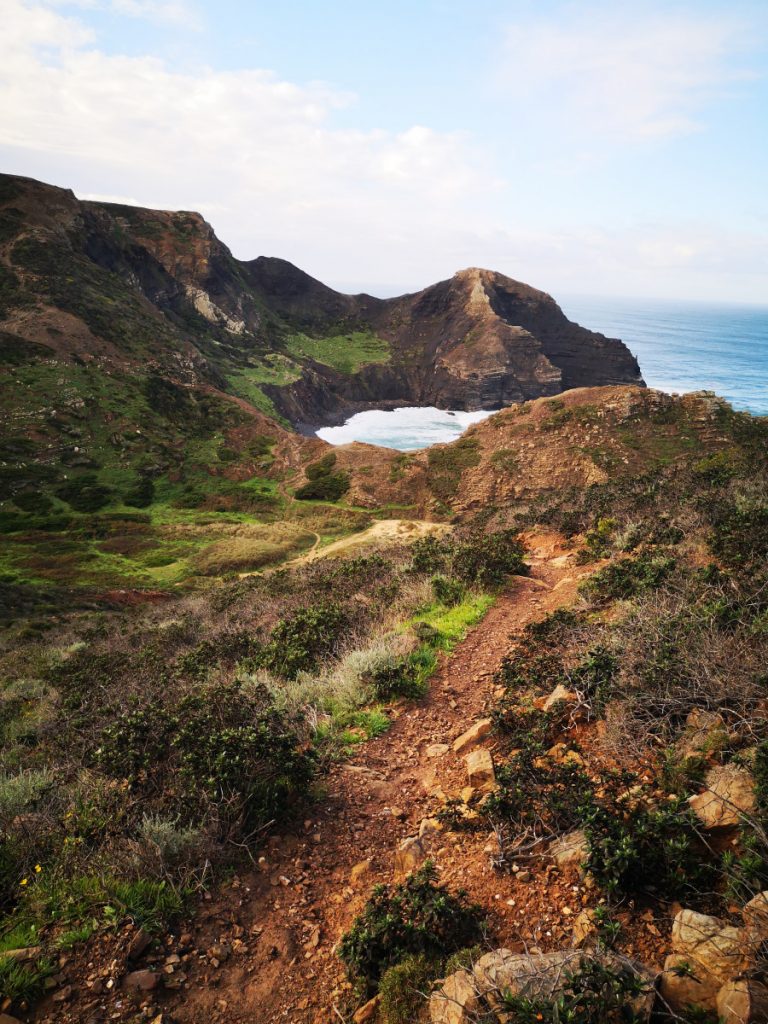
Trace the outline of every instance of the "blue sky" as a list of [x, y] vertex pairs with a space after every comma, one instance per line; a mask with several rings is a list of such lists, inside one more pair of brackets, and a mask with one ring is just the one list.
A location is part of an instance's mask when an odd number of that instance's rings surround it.
[[176, 0], [2, 0], [5, 32], [0, 43], [0, 155], [2, 168], [70, 187], [79, 195], [164, 207], [200, 209], [239, 258], [278, 254], [337, 287], [383, 294], [420, 288], [467, 265], [489, 266], [554, 293], [642, 296], [768, 303], [768, 7], [762, 0], [608, 3], [394, 0], [386, 4], [284, 0], [279, 3]]

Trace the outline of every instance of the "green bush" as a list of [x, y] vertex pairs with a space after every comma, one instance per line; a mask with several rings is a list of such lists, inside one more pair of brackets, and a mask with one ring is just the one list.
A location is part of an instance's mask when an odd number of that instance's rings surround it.
[[211, 804], [216, 805], [220, 830], [246, 839], [268, 822], [288, 815], [306, 793], [314, 768], [313, 755], [304, 748], [287, 715], [276, 710], [265, 690], [236, 683], [202, 687], [185, 696], [172, 711], [155, 701], [121, 716], [103, 729], [95, 755], [96, 763], [112, 777], [129, 779], [137, 788], [158, 793], [172, 789], [188, 821], [200, 820]]
[[131, 507], [140, 508], [145, 508], [151, 505], [154, 499], [155, 493], [155, 486], [152, 480], [148, 477], [142, 477], [137, 482], [134, 487], [127, 491], [123, 499], [125, 504]]
[[76, 511], [85, 513], [97, 511], [105, 506], [112, 500], [113, 494], [111, 488], [99, 484], [96, 475], [92, 473], [86, 473], [74, 478], [56, 489], [56, 496], [65, 501]]
[[409, 957], [422, 955], [430, 959], [441, 959], [463, 947], [473, 944], [482, 937], [482, 912], [480, 907], [467, 902], [465, 895], [461, 890], [454, 895], [434, 882], [438, 875], [433, 864], [429, 862], [397, 886], [377, 885], [362, 913], [340, 943], [339, 954], [353, 978], [357, 979], [369, 993], [374, 992], [385, 971]]
[[459, 604], [463, 600], [466, 593], [465, 587], [461, 581], [441, 575], [437, 575], [432, 578], [431, 583], [434, 596], [437, 601], [447, 606], [453, 606]]
[[716, 873], [715, 866], [707, 860], [708, 852], [699, 839], [700, 823], [686, 801], [678, 797], [653, 809], [640, 800], [619, 798], [624, 786], [633, 780], [625, 778], [608, 787], [608, 797], [584, 807], [583, 826], [589, 849], [586, 867], [611, 897], [633, 897], [651, 891], [662, 894], [666, 898], [693, 900], [711, 892]]
[[302, 608], [292, 616], [279, 622], [272, 632], [270, 639], [257, 659], [257, 663], [275, 673], [291, 680], [301, 671], [312, 671], [322, 659], [327, 658], [339, 649], [340, 637], [349, 621], [347, 611], [336, 603], [331, 602]]
[[413, 654], [406, 656], [393, 656], [370, 672], [363, 681], [371, 687], [376, 700], [386, 702], [400, 698], [419, 699], [426, 694], [426, 686], [423, 677], [422, 666], [418, 658]]
[[509, 575], [528, 575], [528, 567], [524, 561], [524, 549], [515, 530], [505, 529], [488, 535], [480, 534], [456, 546], [452, 561], [453, 574], [467, 583], [488, 587], [500, 586]]
[[307, 483], [295, 490], [295, 498], [302, 500], [318, 500], [336, 502], [349, 490], [350, 482], [349, 474], [344, 471], [333, 471], [338, 457], [334, 452], [330, 452], [317, 462], [309, 465], [305, 469]]
[[445, 569], [451, 552], [451, 545], [431, 534], [415, 541], [411, 547], [411, 558], [410, 571], [414, 573], [425, 574], [437, 573]]
[[635, 558], [627, 558], [612, 562], [584, 582], [580, 589], [593, 600], [604, 603], [614, 600], [622, 600], [631, 598], [646, 591], [658, 589], [670, 575], [676, 564], [675, 559], [647, 554], [643, 554]]

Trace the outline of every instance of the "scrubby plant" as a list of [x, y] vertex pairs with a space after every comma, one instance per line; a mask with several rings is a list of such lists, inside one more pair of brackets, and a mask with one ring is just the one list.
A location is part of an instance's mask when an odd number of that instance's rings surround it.
[[466, 592], [465, 587], [461, 581], [441, 575], [432, 576], [431, 585], [436, 600], [445, 605], [451, 606], [460, 603], [463, 599]]
[[626, 788], [633, 780], [625, 776], [608, 781], [604, 788], [607, 795], [584, 806], [582, 825], [589, 845], [586, 867], [611, 898], [621, 898], [651, 892], [663, 893], [667, 897], [693, 900], [711, 892], [717, 873], [709, 851], [700, 837], [700, 823], [686, 801], [676, 798], [654, 807], [649, 806], [641, 794], [630, 794]]
[[381, 998], [380, 1009], [384, 1024], [414, 1024], [425, 1006], [433, 980], [440, 971], [439, 962], [422, 955], [407, 957], [387, 970], [383, 975], [379, 984], [379, 994]]
[[485, 587], [498, 587], [511, 575], [527, 575], [529, 570], [524, 560], [524, 548], [515, 530], [506, 529], [487, 534], [479, 534], [456, 546], [452, 557], [452, 570], [454, 575], [465, 582]]
[[327, 602], [300, 609], [288, 618], [281, 620], [272, 632], [271, 636], [256, 659], [259, 665], [277, 674], [293, 679], [300, 671], [312, 671], [321, 659], [327, 657], [340, 648], [340, 638], [349, 622], [349, 615], [345, 608], [334, 602]]
[[301, 500], [315, 500], [337, 502], [350, 488], [350, 478], [348, 472], [335, 470], [337, 457], [335, 452], [330, 452], [318, 461], [309, 465], [304, 469], [307, 482], [295, 491], [295, 497]]
[[469, 903], [461, 890], [454, 895], [436, 883], [437, 871], [430, 861], [397, 886], [380, 885], [375, 888], [362, 913], [341, 940], [339, 954], [352, 976], [369, 992], [374, 991], [385, 972], [408, 957], [422, 955], [428, 958], [440, 960], [459, 949], [473, 944], [481, 938], [483, 917], [480, 907]]
[[411, 546], [411, 559], [410, 568], [411, 572], [427, 574], [440, 572], [445, 569], [452, 550], [450, 543], [431, 534], [424, 537], [418, 538]]
[[408, 655], [394, 656], [379, 664], [364, 677], [364, 681], [369, 685], [376, 700], [383, 701], [391, 701], [399, 698], [418, 699], [425, 695], [426, 689], [422, 660], [416, 651]]
[[614, 561], [592, 576], [580, 586], [581, 591], [592, 600], [601, 603], [619, 599], [628, 599], [649, 590], [657, 589], [669, 576], [677, 564], [673, 558], [643, 554], [635, 558], [628, 558]]

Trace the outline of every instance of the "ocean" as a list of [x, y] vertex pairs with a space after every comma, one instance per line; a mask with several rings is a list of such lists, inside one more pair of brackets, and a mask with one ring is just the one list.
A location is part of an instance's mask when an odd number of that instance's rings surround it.
[[583, 326], [623, 340], [638, 359], [647, 386], [668, 392], [711, 390], [725, 398], [737, 409], [768, 416], [768, 307], [744, 306], [683, 302], [573, 297], [558, 301], [566, 315]]
[[[672, 393], [706, 389], [723, 396], [737, 409], [768, 416], [768, 307], [733, 306], [685, 302], [592, 298], [581, 296], [558, 300], [569, 319], [608, 336], [622, 339], [639, 360], [641, 371], [648, 386]], [[361, 441], [401, 450], [412, 450], [455, 439], [471, 424], [491, 415], [487, 410], [471, 413], [409, 407], [391, 411], [373, 410], [354, 415], [343, 426], [320, 429], [317, 435], [333, 444]]]

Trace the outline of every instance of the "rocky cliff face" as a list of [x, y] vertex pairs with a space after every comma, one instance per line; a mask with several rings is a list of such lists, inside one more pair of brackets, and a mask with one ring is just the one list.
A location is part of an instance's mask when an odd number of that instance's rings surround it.
[[0, 327], [20, 346], [34, 342], [70, 359], [105, 360], [127, 372], [144, 373], [149, 367], [189, 386], [212, 386], [297, 426], [339, 422], [356, 409], [424, 403], [462, 409], [495, 408], [580, 386], [642, 383], [638, 364], [623, 344], [570, 323], [550, 296], [496, 273], [473, 267], [415, 294], [385, 300], [339, 294], [283, 260], [263, 257], [244, 263], [235, 259], [199, 213], [156, 211], [77, 200], [71, 192], [26, 179], [0, 177]]

